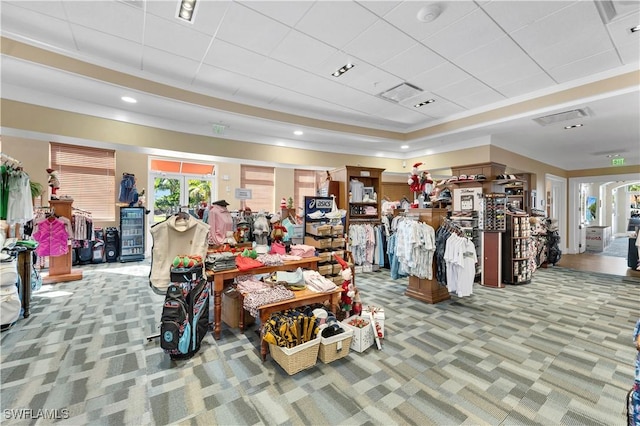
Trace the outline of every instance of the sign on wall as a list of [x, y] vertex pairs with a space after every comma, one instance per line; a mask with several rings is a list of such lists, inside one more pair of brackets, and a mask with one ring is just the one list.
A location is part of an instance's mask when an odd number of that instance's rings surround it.
[[453, 211], [480, 211], [482, 192], [482, 187], [474, 187], [472, 188], [454, 188], [453, 193]]

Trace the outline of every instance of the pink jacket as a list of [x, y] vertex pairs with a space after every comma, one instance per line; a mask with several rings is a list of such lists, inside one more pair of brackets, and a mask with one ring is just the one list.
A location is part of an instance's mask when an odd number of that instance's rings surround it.
[[220, 206], [215, 204], [211, 206], [208, 217], [209, 227], [210, 225], [209, 242], [216, 245], [222, 244], [226, 237], [227, 231], [233, 231], [233, 220], [229, 212], [226, 207]]
[[38, 256], [60, 256], [68, 253], [68, 240], [69, 236], [66, 229], [65, 224], [62, 220], [54, 217], [50, 217], [38, 223], [37, 231], [33, 235], [33, 237], [39, 244], [35, 251]]

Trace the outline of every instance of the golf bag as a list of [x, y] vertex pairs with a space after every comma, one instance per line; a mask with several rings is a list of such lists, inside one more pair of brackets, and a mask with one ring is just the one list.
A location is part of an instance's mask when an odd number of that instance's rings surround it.
[[171, 283], [167, 290], [162, 312], [160, 337], [161, 341], [161, 347], [173, 359], [188, 359], [197, 353], [200, 348], [201, 342], [208, 330], [209, 302], [209, 286], [206, 280], [202, 263], [190, 268], [171, 268]]

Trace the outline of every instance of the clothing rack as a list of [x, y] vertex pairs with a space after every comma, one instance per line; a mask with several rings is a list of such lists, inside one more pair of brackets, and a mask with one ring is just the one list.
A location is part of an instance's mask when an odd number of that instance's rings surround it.
[[441, 219], [441, 226], [443, 226], [452, 232], [456, 234], [461, 237], [468, 238], [470, 238], [464, 231], [460, 226], [450, 219], [445, 217], [444, 217], [442, 218]]

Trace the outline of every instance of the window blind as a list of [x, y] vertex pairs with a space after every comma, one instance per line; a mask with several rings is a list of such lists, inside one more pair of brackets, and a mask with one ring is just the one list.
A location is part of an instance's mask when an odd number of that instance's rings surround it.
[[246, 206], [253, 211], [263, 210], [266, 212], [274, 212], [274, 189], [275, 171], [273, 167], [266, 167], [246, 165], [241, 165], [241, 187], [245, 189], [252, 189], [252, 199], [246, 201]]
[[115, 192], [116, 188], [115, 171], [115, 150], [109, 150], [50, 142], [51, 168], [58, 172], [60, 183], [60, 188], [57, 192], [58, 196], [67, 195], [73, 198], [73, 206], [92, 213], [93, 220], [108, 221], [115, 221]]
[[316, 196], [317, 180], [318, 172], [313, 170], [304, 170], [294, 169], [294, 206], [304, 208], [304, 196]]

